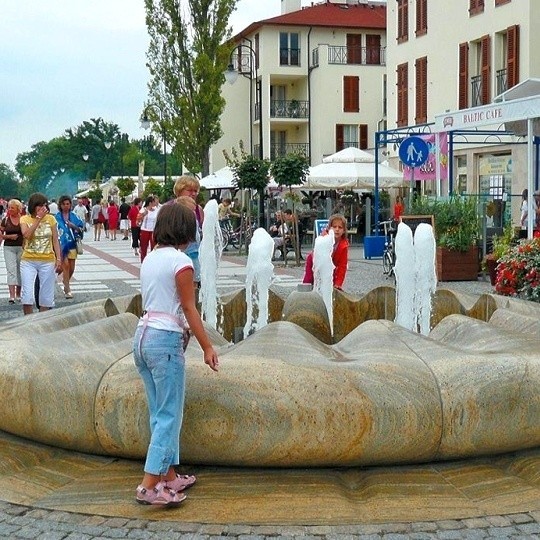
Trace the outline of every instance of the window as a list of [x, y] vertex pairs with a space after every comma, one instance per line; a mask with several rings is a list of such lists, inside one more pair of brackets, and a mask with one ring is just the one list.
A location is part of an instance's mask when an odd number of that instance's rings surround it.
[[484, 9], [484, 0], [469, 0], [469, 15], [471, 16], [483, 13]]
[[519, 42], [519, 25], [515, 25], [507, 28], [507, 87], [510, 88], [516, 85], [519, 81], [519, 51], [520, 47]]
[[427, 56], [416, 60], [415, 68], [416, 74], [416, 113], [415, 120], [417, 124], [426, 123], [427, 121]]
[[347, 34], [346, 38], [347, 48], [347, 64], [362, 64], [362, 51], [361, 40], [362, 38], [361, 34]]
[[343, 112], [359, 112], [360, 109], [359, 104], [359, 76], [344, 76], [343, 81]]
[[336, 124], [336, 151], [339, 151], [349, 147], [364, 149], [368, 149], [368, 128], [367, 124], [362, 124], [358, 125], [354, 124], [349, 125], [345, 124]]
[[398, 127], [408, 126], [408, 63], [397, 65], [397, 123]]
[[459, 45], [459, 78], [458, 101], [458, 109], [464, 109], [468, 108], [469, 101], [468, 97], [469, 79], [469, 44], [465, 42]]
[[398, 21], [397, 36], [397, 42], [400, 43], [408, 41], [408, 0], [397, 0], [397, 17]]
[[366, 38], [366, 64], [375, 65], [381, 65], [381, 36], [377, 34], [372, 35], [367, 33]]
[[423, 35], [427, 33], [427, 0], [416, 0], [416, 35], [418, 36]]
[[299, 33], [292, 33], [280, 32], [280, 65], [300, 66]]

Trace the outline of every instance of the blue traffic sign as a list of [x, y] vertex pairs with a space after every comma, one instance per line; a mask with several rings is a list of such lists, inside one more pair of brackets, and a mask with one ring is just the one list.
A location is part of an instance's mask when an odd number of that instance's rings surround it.
[[401, 142], [399, 149], [399, 156], [401, 161], [406, 165], [410, 167], [418, 167], [424, 164], [428, 158], [429, 150], [428, 144], [420, 137], [416, 136], [410, 136]]

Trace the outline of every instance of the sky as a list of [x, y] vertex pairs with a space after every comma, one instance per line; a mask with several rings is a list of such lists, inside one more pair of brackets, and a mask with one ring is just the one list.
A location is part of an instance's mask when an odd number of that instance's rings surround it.
[[[62, 135], [67, 128], [78, 126], [85, 120], [101, 117], [106, 121], [118, 124], [121, 130], [134, 138], [140, 138], [146, 133], [140, 127], [139, 119], [147, 96], [148, 71], [145, 64], [148, 41], [143, 0], [9, 0], [0, 0], [0, 32], [2, 44], [0, 48], [0, 162], [13, 167], [18, 153], [30, 151], [33, 144]], [[281, 0], [240, 0], [230, 22], [236, 34], [252, 22], [280, 15]], [[309, 5], [310, 1], [302, 1], [302, 5]]]

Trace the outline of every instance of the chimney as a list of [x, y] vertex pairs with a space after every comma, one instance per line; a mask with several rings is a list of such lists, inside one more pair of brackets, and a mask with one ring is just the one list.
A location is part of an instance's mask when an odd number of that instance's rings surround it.
[[281, 15], [301, 10], [301, 0], [281, 0]]

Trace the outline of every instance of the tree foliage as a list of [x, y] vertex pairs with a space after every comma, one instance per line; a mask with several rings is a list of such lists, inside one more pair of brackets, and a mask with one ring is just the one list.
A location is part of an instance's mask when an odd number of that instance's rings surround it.
[[309, 161], [304, 155], [291, 153], [284, 156], [277, 157], [271, 164], [270, 171], [277, 184], [281, 186], [289, 186], [300, 185], [304, 183], [309, 172]]
[[149, 97], [161, 114], [161, 119], [155, 111], [149, 110], [149, 116], [158, 126], [157, 132], [166, 132], [168, 141], [176, 148], [190, 171], [206, 175], [209, 171], [209, 148], [221, 137], [220, 117], [226, 103], [221, 96], [221, 87], [224, 80], [224, 73], [229, 61], [230, 46], [225, 43], [231, 33], [228, 23], [231, 14], [236, 6], [237, 0], [188, 0], [189, 7], [184, 10], [180, 0], [145, 0], [146, 22], [150, 38], [147, 56], [151, 79], [149, 83]]
[[19, 185], [17, 181], [16, 172], [7, 165], [0, 162], [0, 193], [3, 198], [9, 199], [20, 195], [19, 190]]
[[150, 177], [145, 184], [143, 195], [144, 199], [150, 195], [159, 196], [161, 199], [162, 195], [162, 184], [158, 181]]
[[119, 191], [120, 197], [126, 197], [132, 194], [135, 189], [137, 185], [135, 181], [130, 177], [123, 177], [116, 180], [116, 185]]

